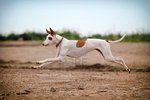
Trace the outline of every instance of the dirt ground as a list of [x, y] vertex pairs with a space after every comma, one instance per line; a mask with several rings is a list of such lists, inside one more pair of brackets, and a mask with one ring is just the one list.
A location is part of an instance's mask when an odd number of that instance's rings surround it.
[[51, 46], [45, 47], [41, 46], [41, 42], [34, 42], [36, 41], [28, 42], [15, 42], [9, 41], [11, 42], [0, 42], [0, 100], [150, 100], [150, 43], [121, 43], [111, 44], [111, 48], [114, 56], [122, 56], [127, 64], [131, 70], [130, 74], [121, 66], [111, 62], [105, 61], [101, 55], [96, 51], [89, 52], [89, 53], [82, 57], [77, 59], [71, 58], [66, 57], [64, 61], [60, 63], [51, 64], [38, 69], [32, 69], [32, 66], [34, 66], [36, 61], [41, 60], [48, 58], [54, 57], [56, 50], [55, 46]]

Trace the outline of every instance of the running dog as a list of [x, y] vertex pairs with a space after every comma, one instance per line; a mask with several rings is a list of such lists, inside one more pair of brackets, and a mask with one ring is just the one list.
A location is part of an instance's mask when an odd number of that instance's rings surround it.
[[50, 28], [48, 29], [50, 30], [46, 29], [46, 31], [48, 34], [44, 42], [43, 41], [43, 46], [47, 46], [49, 44], [55, 44], [57, 49], [57, 52], [55, 58], [46, 59], [41, 61], [36, 62], [36, 63], [41, 65], [37, 66], [34, 66], [34, 68], [39, 68], [47, 64], [53, 63], [56, 62], [61, 61], [63, 60], [65, 56], [77, 58], [78, 57], [80, 57], [93, 50], [95, 50], [99, 51], [101, 55], [102, 55], [105, 60], [109, 61], [114, 62], [121, 65], [125, 67], [125, 68], [130, 74], [130, 70], [125, 63], [122, 57], [114, 57], [112, 54], [110, 47], [110, 43], [115, 43], [120, 42], [124, 38], [126, 34], [125, 34], [118, 40], [113, 41], [100, 39], [89, 39], [73, 40], [69, 40], [59, 35], [54, 31]]

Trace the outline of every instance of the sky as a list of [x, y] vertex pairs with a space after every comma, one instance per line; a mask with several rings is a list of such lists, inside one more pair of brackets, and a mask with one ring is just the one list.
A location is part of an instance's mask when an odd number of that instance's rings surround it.
[[150, 0], [0, 0], [0, 33], [3, 34], [7, 34], [11, 32], [20, 33], [22, 33], [26, 31], [30, 31], [41, 32], [45, 33], [45, 28], [49, 28], [50, 27], [58, 31], [68, 30], [73, 30], [79, 32], [83, 35], [88, 35], [94, 33], [98, 33], [105, 34], [111, 32], [116, 33], [121, 32], [119, 33], [143, 31], [149, 32], [150, 30]]

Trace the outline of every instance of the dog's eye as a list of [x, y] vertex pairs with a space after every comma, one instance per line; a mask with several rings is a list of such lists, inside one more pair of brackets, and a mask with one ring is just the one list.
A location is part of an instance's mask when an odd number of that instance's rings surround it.
[[47, 38], [50, 40], [52, 40], [52, 38], [50, 37]]

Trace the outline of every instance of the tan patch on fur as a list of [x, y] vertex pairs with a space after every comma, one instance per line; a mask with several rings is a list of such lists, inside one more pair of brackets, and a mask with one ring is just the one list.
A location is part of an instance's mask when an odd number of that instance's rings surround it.
[[80, 48], [84, 46], [86, 42], [86, 39], [81, 39], [77, 41], [76, 46], [78, 48]]

